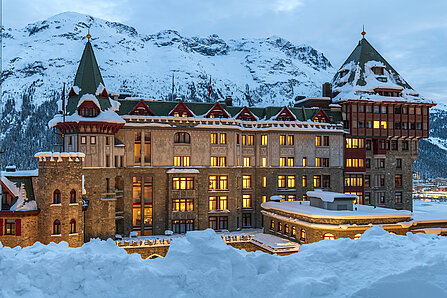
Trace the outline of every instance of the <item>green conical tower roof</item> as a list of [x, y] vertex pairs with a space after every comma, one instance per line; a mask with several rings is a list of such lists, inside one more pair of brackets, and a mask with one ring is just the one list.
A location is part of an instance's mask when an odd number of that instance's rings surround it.
[[79, 95], [75, 96], [69, 98], [66, 109], [68, 116], [72, 114], [76, 111], [78, 103], [82, 96], [86, 94], [91, 94], [95, 96], [98, 100], [100, 105], [101, 110], [103, 111], [111, 107], [109, 99], [95, 95], [100, 85], [105, 86], [97, 61], [94, 54], [93, 48], [91, 44], [90, 40], [88, 40], [85, 46], [76, 74], [73, 86], [80, 87]]
[[104, 84], [99, 67], [97, 63], [91, 43], [88, 41], [84, 49], [83, 54], [80, 61], [73, 85], [81, 88], [80, 94], [95, 94], [100, 82], [103, 86]]
[[[392, 98], [395, 100], [411, 99], [412, 100], [420, 100], [419, 95], [414, 90], [403, 78], [382, 56], [368, 41], [364, 36], [363, 37], [335, 75], [332, 81], [334, 91], [337, 95], [335, 100], [350, 99], [366, 99], [380, 96], [374, 91], [378, 89], [385, 89], [400, 90], [402, 93], [402, 97]], [[375, 73], [375, 67], [381, 68], [383, 73]], [[375, 98], [379, 100], [382, 98]]]
[[[385, 68], [393, 77], [396, 81], [395, 83], [406, 89], [412, 89], [411, 87], [399, 74], [382, 56], [367, 40], [364, 36], [359, 42], [357, 46], [343, 64], [343, 66], [339, 69], [341, 70], [348, 64], [352, 61], [360, 67], [360, 74], [357, 81], [356, 80], [356, 85], [361, 86], [366, 86], [365, 75], [365, 64], [370, 61], [376, 61], [383, 64]], [[349, 83], [354, 81], [355, 74], [352, 72], [348, 81]], [[337, 77], [338, 73], [337, 73], [334, 78]]]

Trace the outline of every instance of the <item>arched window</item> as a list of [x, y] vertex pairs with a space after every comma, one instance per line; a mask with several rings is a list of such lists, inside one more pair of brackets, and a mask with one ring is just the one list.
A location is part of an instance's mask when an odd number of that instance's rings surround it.
[[335, 236], [333, 234], [329, 233], [325, 233], [323, 236], [323, 239], [325, 240], [329, 239], [327, 240], [335, 240]]
[[270, 225], [270, 229], [273, 230], [274, 230], [275, 223], [274, 220], [271, 220]]
[[75, 203], [76, 203], [76, 192], [73, 188], [70, 192], [70, 204]]
[[53, 194], [53, 204], [60, 204], [61, 202], [61, 194], [60, 190], [56, 189]]
[[61, 233], [61, 225], [60, 221], [56, 219], [53, 224], [53, 234], [56, 235], [60, 235]]
[[300, 240], [304, 242], [306, 241], [306, 233], [304, 229], [300, 229]]
[[278, 232], [282, 232], [282, 223], [280, 222], [278, 222]]
[[291, 229], [291, 236], [294, 237], [296, 236], [296, 227], [293, 226]]
[[70, 224], [70, 234], [72, 234], [76, 233], [76, 223], [75, 219], [71, 219]]
[[290, 225], [286, 224], [284, 226], [284, 233], [288, 235], [289, 233], [289, 226]]
[[189, 144], [190, 142], [190, 135], [188, 133], [184, 132], [177, 132], [174, 137], [174, 143], [185, 143]]

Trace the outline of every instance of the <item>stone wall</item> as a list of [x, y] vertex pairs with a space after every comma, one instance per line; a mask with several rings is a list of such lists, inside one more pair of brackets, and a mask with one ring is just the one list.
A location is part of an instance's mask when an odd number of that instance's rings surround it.
[[[52, 242], [58, 243], [65, 240], [70, 246], [81, 246], [84, 242], [84, 214], [82, 210], [82, 158], [74, 157], [66, 157], [58, 158], [58, 153], [50, 154], [44, 158], [40, 157], [38, 162], [39, 170], [39, 175], [33, 179], [33, 185], [36, 203], [41, 211], [38, 218], [38, 240], [45, 244]], [[61, 204], [53, 204], [53, 194], [57, 188], [61, 194]], [[53, 225], [56, 220], [59, 220], [61, 224], [61, 234], [54, 234]], [[70, 222], [73, 218], [76, 222], [76, 233], [70, 233]], [[75, 190], [76, 194], [76, 203], [70, 203], [70, 194], [71, 190]]]
[[[38, 223], [39, 209], [34, 211], [0, 211], [0, 218], [2, 221], [2, 236], [0, 236], [0, 241], [3, 246], [14, 247], [18, 246], [22, 247], [31, 246], [36, 242], [41, 240], [38, 237]], [[14, 235], [5, 235], [6, 230], [5, 227], [5, 222], [7, 219], [11, 220], [15, 220], [20, 219], [21, 231], [20, 236]], [[16, 231], [17, 233], [17, 226]]]

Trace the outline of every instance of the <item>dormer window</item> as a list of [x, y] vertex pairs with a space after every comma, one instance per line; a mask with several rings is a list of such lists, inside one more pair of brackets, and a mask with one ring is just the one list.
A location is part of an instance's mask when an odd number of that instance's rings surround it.
[[178, 117], [194, 117], [194, 115], [190, 109], [181, 101], [180, 101], [169, 114], [169, 116]]
[[97, 117], [100, 111], [96, 104], [92, 101], [90, 100], [86, 100], [79, 106], [77, 110], [79, 115], [83, 117]]
[[229, 115], [222, 107], [219, 103], [217, 103], [207, 112], [206, 117], [207, 118], [228, 118], [229, 116]]
[[378, 66], [374, 66], [373, 68], [372, 66], [372, 71], [373, 71], [375, 75], [384, 75], [384, 67]]

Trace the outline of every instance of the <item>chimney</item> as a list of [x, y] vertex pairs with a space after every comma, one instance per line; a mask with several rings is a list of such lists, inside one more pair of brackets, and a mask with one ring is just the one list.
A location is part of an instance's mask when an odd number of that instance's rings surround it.
[[323, 97], [327, 97], [332, 98], [332, 87], [331, 83], [327, 82], [322, 85], [322, 95]]
[[225, 102], [226, 106], [232, 106], [232, 98], [231, 96], [227, 96], [225, 99]]

